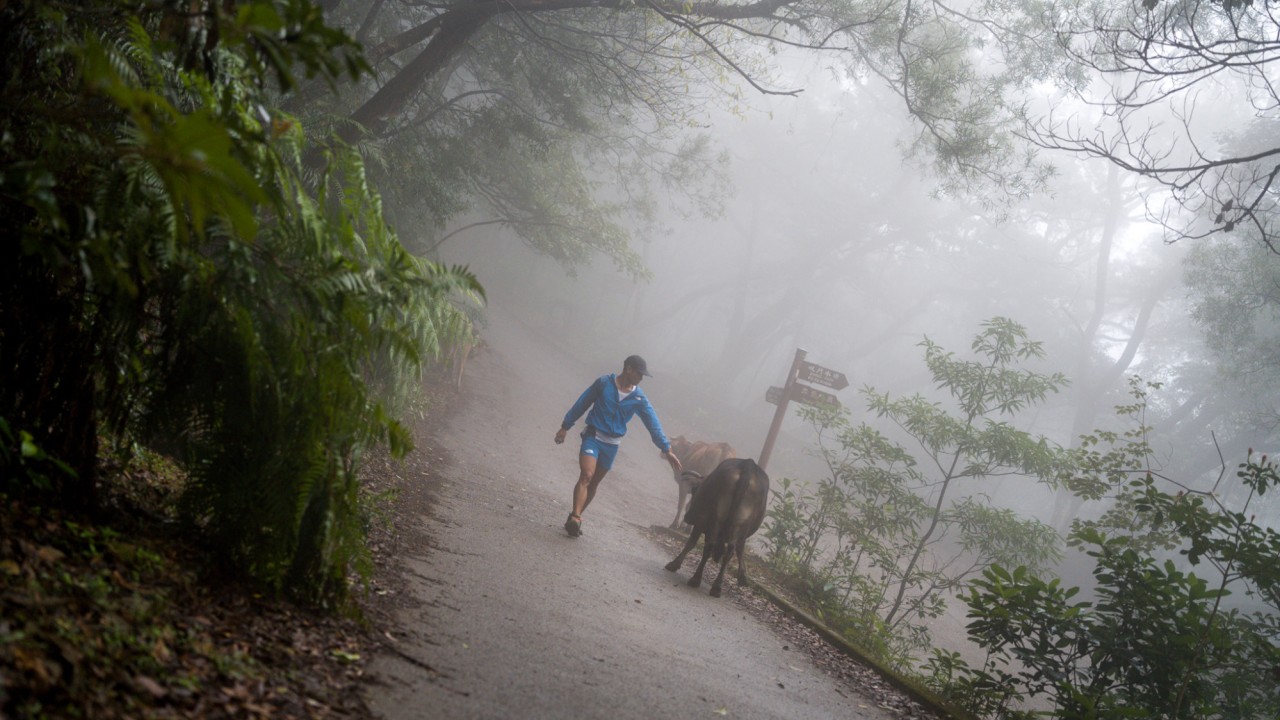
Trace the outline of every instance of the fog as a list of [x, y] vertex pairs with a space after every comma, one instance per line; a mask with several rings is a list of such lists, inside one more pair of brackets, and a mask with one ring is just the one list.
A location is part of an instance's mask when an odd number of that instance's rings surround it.
[[[1180, 280], [1185, 244], [1166, 244], [1161, 228], [1148, 220], [1136, 181], [1099, 162], [1060, 156], [1049, 191], [1017, 204], [980, 197], [938, 197], [938, 182], [921, 160], [903, 157], [914, 130], [897, 99], [875, 83], [854, 84], [813, 60], [794, 59], [780, 85], [805, 87], [799, 97], [744, 96], [737, 114], [709, 105], [704, 123], [715, 143], [727, 153], [730, 193], [719, 218], [665, 214], [666, 231], [646, 238], [638, 250], [652, 276], [636, 280], [600, 256], [572, 274], [493, 224], [450, 235], [437, 249], [439, 260], [470, 265], [485, 284], [493, 302], [541, 324], [583, 367], [610, 372], [632, 351], [645, 355], [657, 374], [651, 393], [663, 403], [691, 410], [672, 432], [726, 440], [757, 455], [773, 412], [764, 391], [783, 382], [796, 347], [806, 350], [810, 361], [845, 373], [852, 383], [837, 394], [857, 422], [863, 418], [862, 386], [893, 394], [935, 394], [919, 343], [926, 338], [963, 355], [985, 319], [1004, 315], [1026, 326], [1032, 339], [1045, 342], [1047, 357], [1031, 369], [1066, 373], [1073, 385], [1017, 420], [1022, 427], [1069, 446], [1077, 433], [1109, 425], [1110, 405], [1124, 401], [1128, 374], [1166, 381], [1171, 405], [1180, 391], [1175, 376], [1187, 359], [1203, 353]], [[770, 470], [803, 477], [810, 435], [794, 414], [788, 418]], [[1045, 497], [1021, 493], [1004, 500], [1049, 521]], [[1150, 306], [1132, 360], [1120, 361], [1145, 306]], [[1170, 447], [1166, 461], [1212, 471], [1215, 459], [1177, 457]], [[1101, 327], [1096, 346], [1082, 346], [1086, 327], [1095, 315]], [[1080, 423], [1080, 394], [1104, 398]], [[1101, 259], [1104, 225], [1114, 225], [1110, 259]], [[483, 214], [456, 221], [454, 228], [472, 223]]]
[[[1182, 269], [1191, 241], [1172, 243], [1158, 219], [1168, 195], [1102, 161], [1050, 155], [1056, 171], [1046, 190], [1016, 203], [984, 190], [947, 196], [923, 159], [907, 152], [916, 132], [898, 99], [877, 83], [852, 81], [815, 60], [794, 57], [778, 86], [805, 88], [797, 98], [744, 94], [732, 111], [708, 105], [703, 126], [728, 158], [724, 212], [711, 218], [672, 211], [659, 217], [666, 230], [646, 237], [637, 249], [652, 277], [636, 279], [601, 256], [572, 272], [493, 225], [459, 232], [437, 248], [440, 261], [469, 265], [487, 286], [492, 306], [539, 328], [589, 375], [618, 370], [626, 354], [644, 354], [656, 376], [646, 384], [670, 434], [732, 443], [740, 454], [759, 457], [775, 407], [764, 400], [768, 387], [782, 385], [797, 347], [814, 363], [845, 373], [851, 385], [836, 393], [855, 424], [866, 420], [891, 435], [895, 429], [867, 416], [862, 387], [901, 396], [918, 393], [947, 405], [949, 398], [934, 387], [919, 344], [926, 338], [964, 357], [984, 321], [1000, 315], [1024, 324], [1031, 339], [1044, 342], [1046, 356], [1027, 369], [1065, 373], [1071, 385], [1010, 421], [1066, 447], [1096, 429], [1126, 430], [1111, 408], [1126, 402], [1129, 376], [1165, 383], [1149, 397], [1155, 468], [1193, 489], [1208, 491], [1226, 469], [1226, 489], [1247, 448], [1276, 448], [1276, 428], [1238, 422], [1253, 391], [1240, 386], [1232, 398], [1195, 323]], [[1066, 531], [1073, 517], [1096, 518], [1110, 506], [1107, 501], [1079, 503], [1028, 479], [1004, 477], [960, 488]], [[769, 463], [770, 475], [815, 483], [827, 470], [815, 455], [814, 432], [798, 418], [793, 403]], [[1089, 586], [1088, 565], [1068, 563], [1058, 570], [1070, 584]], [[1280, 505], [1268, 497], [1251, 505], [1272, 526]], [[1223, 402], [1214, 408], [1189, 399], [1214, 393]], [[457, 228], [483, 218], [482, 214], [454, 222]], [[549, 407], [548, 427], [562, 409]]]

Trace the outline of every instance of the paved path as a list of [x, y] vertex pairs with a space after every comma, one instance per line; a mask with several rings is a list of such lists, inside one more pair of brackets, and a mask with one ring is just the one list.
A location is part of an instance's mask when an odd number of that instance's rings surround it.
[[[734, 603], [685, 586], [693, 565], [674, 575], [663, 570], [668, 554], [644, 535], [641, 528], [668, 523], [674, 513], [675, 487], [668, 469], [636, 419], [613, 470], [585, 517], [583, 538], [569, 539], [562, 529], [576, 472], [576, 434], [559, 447], [551, 439], [565, 410], [595, 376], [621, 368], [579, 366], [540, 340], [535, 332], [494, 307], [485, 334], [488, 347], [467, 365], [466, 399], [437, 440], [451, 457], [432, 517], [421, 517], [434, 546], [411, 549], [404, 558], [417, 608], [400, 611], [402, 658], [390, 653], [373, 661], [369, 700], [377, 715], [392, 720], [412, 718], [888, 718], [874, 704], [835, 682]], [[645, 381], [661, 415], [661, 377]], [[427, 662], [437, 673], [405, 658]]]

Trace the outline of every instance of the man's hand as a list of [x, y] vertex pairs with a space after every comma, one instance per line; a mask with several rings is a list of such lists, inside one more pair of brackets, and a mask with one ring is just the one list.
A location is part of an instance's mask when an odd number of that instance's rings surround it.
[[682, 468], [680, 461], [674, 454], [668, 451], [664, 451], [661, 456], [663, 459], [667, 460], [673, 469], [674, 472], [680, 472]]
[[555, 444], [562, 444], [565, 440], [567, 432], [564, 428], [560, 428], [555, 435], [554, 440]]

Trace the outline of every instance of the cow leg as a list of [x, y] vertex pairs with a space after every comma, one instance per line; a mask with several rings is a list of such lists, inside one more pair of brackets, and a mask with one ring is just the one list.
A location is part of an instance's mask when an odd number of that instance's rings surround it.
[[677, 478], [678, 490], [679, 490], [678, 507], [675, 518], [669, 528], [672, 529], [679, 529], [680, 527], [686, 501], [689, 495], [688, 488], [688, 483], [681, 478]]
[[702, 555], [694, 574], [687, 583], [689, 587], [696, 588], [700, 587], [702, 580], [705, 567], [712, 553], [713, 539], [716, 530], [712, 527], [705, 535], [704, 545]]
[[746, 538], [739, 540], [736, 546], [736, 552], [738, 556], [738, 568], [737, 581], [740, 586], [747, 585], [747, 580], [744, 567], [745, 557], [745, 548]]
[[699, 537], [698, 529], [695, 527], [683, 548], [675, 558], [665, 566], [666, 571], [675, 572], [680, 568], [687, 555], [696, 544]]
[[720, 597], [723, 580], [730, 559], [738, 545], [730, 541], [725, 547], [720, 562], [716, 578], [711, 587], [710, 592], [710, 597]]

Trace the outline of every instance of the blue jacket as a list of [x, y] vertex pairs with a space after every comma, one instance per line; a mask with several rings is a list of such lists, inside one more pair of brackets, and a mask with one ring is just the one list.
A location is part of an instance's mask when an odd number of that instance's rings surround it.
[[670, 452], [670, 443], [663, 431], [655, 410], [642, 390], [638, 387], [619, 403], [615, 374], [608, 374], [597, 379], [586, 389], [566, 414], [561, 427], [567, 430], [590, 408], [585, 423], [598, 431], [614, 436], [625, 436], [628, 421], [638, 413], [655, 445], [665, 452]]

